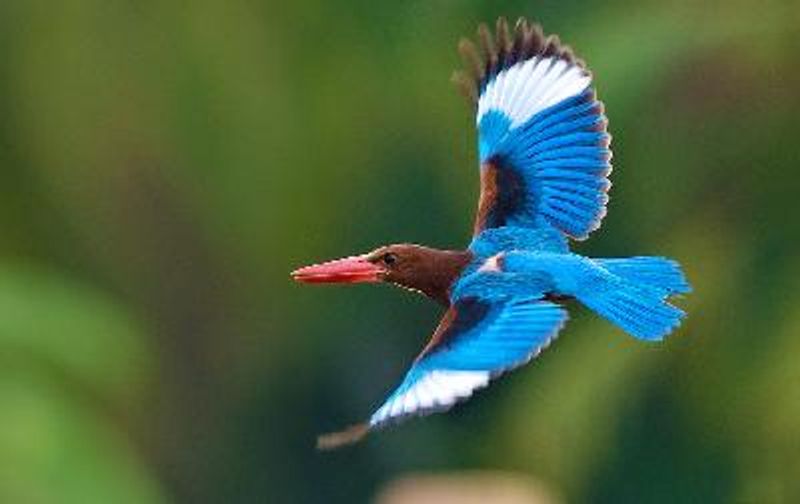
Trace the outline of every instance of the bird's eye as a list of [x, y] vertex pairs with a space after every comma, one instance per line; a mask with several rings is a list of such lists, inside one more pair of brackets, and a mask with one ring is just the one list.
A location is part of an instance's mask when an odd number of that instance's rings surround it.
[[397, 258], [398, 259], [396, 254], [390, 252], [383, 255], [381, 259], [383, 263], [389, 266], [393, 265], [397, 262]]

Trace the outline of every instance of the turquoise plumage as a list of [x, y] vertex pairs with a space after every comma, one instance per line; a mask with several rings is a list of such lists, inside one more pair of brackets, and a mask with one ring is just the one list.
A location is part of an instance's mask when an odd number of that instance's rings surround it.
[[662, 339], [679, 325], [686, 313], [669, 302], [670, 297], [691, 291], [678, 263], [662, 257], [592, 259], [570, 252], [569, 240], [584, 240], [601, 225], [608, 201], [611, 150], [604, 105], [597, 99], [590, 72], [556, 36], [545, 37], [540, 28], [521, 19], [512, 32], [502, 17], [493, 36], [484, 24], [478, 30], [480, 50], [464, 39], [459, 46], [467, 69], [454, 77], [475, 109], [481, 190], [473, 238], [466, 252], [442, 251], [411, 245], [385, 246], [371, 253], [298, 270], [295, 277], [304, 281], [385, 281], [419, 291], [447, 306], [447, 311], [431, 339], [398, 386], [362, 426], [322, 439], [322, 446], [336, 446], [403, 418], [447, 409], [504, 372], [524, 364], [550, 344], [568, 319], [564, 300], [575, 300], [638, 339], [653, 341]]

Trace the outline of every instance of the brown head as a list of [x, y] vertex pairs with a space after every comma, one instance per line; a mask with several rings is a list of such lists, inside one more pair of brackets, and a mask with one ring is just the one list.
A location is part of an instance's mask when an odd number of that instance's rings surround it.
[[381, 247], [363, 255], [349, 257], [301, 268], [291, 273], [296, 281], [308, 283], [342, 283], [385, 282], [422, 293], [446, 305], [450, 304], [448, 296], [451, 285], [471, 260], [472, 254], [468, 251], [459, 251], [439, 250], [414, 244], [395, 244]]

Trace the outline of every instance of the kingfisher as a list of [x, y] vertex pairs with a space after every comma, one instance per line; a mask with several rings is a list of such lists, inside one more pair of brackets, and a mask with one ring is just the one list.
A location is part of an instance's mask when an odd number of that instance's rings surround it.
[[409, 418], [449, 409], [504, 373], [529, 362], [551, 343], [568, 320], [566, 303], [576, 301], [639, 340], [659, 341], [679, 326], [686, 312], [670, 303], [671, 298], [691, 290], [678, 262], [664, 257], [590, 258], [570, 251], [570, 240], [582, 241], [599, 228], [607, 207], [612, 154], [604, 106], [597, 96], [589, 69], [556, 35], [545, 36], [540, 25], [520, 18], [512, 29], [503, 17], [498, 19], [493, 33], [484, 23], [477, 28], [477, 45], [465, 38], [457, 45], [465, 66], [452, 77], [475, 112], [480, 182], [480, 193], [471, 242], [465, 250], [441, 250], [414, 244], [392, 244], [363, 254], [304, 267], [291, 272], [295, 281], [310, 283], [341, 283], [384, 282], [420, 293], [445, 307], [442, 319], [400, 383], [367, 420], [342, 431], [318, 437], [318, 448], [327, 449], [355, 442], [370, 432]]

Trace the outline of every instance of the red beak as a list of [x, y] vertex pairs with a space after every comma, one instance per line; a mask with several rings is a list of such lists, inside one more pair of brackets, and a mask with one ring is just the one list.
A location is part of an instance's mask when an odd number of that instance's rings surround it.
[[305, 267], [295, 270], [291, 274], [295, 281], [307, 283], [346, 283], [379, 282], [385, 270], [378, 266], [366, 260], [365, 256], [354, 256]]

